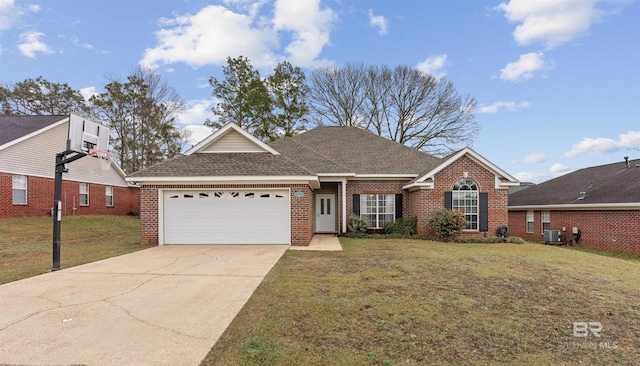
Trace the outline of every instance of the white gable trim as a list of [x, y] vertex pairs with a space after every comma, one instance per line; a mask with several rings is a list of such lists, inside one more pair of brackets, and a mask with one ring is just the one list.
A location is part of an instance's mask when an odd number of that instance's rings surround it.
[[503, 189], [513, 186], [519, 186], [519, 181], [468, 147], [459, 151], [450, 157], [445, 161], [434, 169], [423, 175], [414, 182], [408, 185], [403, 186], [403, 189], [433, 189], [433, 181], [429, 182], [425, 182], [430, 178], [433, 179], [436, 174], [446, 168], [454, 162], [466, 155], [484, 167], [495, 175], [495, 188], [498, 189], [502, 188]]
[[[236, 131], [246, 138], [260, 149], [266, 152], [268, 152], [274, 155], [281, 155], [277, 151], [261, 141], [243, 129], [233, 123], [229, 123], [212, 134], [185, 152], [185, 155], [190, 155], [194, 153], [202, 153], [209, 146], [217, 141], [231, 131]], [[256, 152], [254, 151], [232, 151], [237, 153], [248, 152]], [[223, 151], [218, 153], [224, 153]]]
[[59, 121], [51, 124], [33, 132], [16, 139], [8, 142], [3, 145], [0, 145], [0, 150], [4, 149], [17, 144], [28, 139], [54, 128], [69, 121], [69, 116], [65, 116]]

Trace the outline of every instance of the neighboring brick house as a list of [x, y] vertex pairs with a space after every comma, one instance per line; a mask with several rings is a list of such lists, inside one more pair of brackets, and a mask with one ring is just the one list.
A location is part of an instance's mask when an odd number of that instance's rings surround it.
[[437, 158], [355, 127], [319, 127], [293, 137], [285, 137], [267, 146], [236, 125], [228, 124], [180, 156], [132, 174], [126, 179], [141, 186], [141, 242], [148, 244], [273, 244], [309, 245], [314, 233], [346, 233], [349, 215], [360, 215], [369, 217], [372, 230], [382, 229], [384, 225], [401, 217], [418, 216], [418, 233], [428, 234], [427, 222], [431, 214], [439, 208], [463, 209], [469, 222], [464, 234], [476, 236], [493, 236], [498, 227], [507, 224], [507, 188], [519, 185], [517, 180], [469, 148], [463, 149], [443, 159]]
[[580, 231], [579, 245], [590, 248], [640, 254], [640, 159], [630, 161], [626, 159], [622, 162], [586, 168], [573, 172], [509, 195], [509, 234], [533, 241], [544, 242], [544, 230], [559, 230], [561, 242], [566, 244], [568, 239], [573, 240], [573, 227]]
[[[70, 116], [0, 116], [0, 218], [50, 215], [53, 206], [54, 178], [56, 154], [66, 150]], [[62, 196], [62, 215], [123, 215], [139, 213], [139, 188], [133, 187], [125, 181], [125, 173], [113, 162], [109, 171], [102, 170], [99, 159], [87, 156], [68, 164], [68, 173], [63, 173]]]

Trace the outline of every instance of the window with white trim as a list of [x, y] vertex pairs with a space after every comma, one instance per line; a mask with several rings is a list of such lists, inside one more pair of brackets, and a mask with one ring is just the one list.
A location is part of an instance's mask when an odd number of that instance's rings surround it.
[[80, 206], [89, 206], [89, 183], [80, 182], [79, 187], [79, 202]]
[[105, 189], [105, 198], [106, 206], [109, 207], [113, 207], [114, 203], [113, 198], [113, 186], [106, 186]]
[[472, 179], [464, 178], [459, 180], [454, 184], [452, 194], [452, 209], [461, 211], [464, 215], [466, 222], [465, 230], [478, 230], [479, 216], [479, 199], [478, 188], [476, 184]]
[[12, 203], [14, 204], [27, 205], [27, 176], [23, 175], [12, 175]]
[[534, 211], [532, 210], [528, 210], [526, 213], [526, 233], [530, 233], [533, 234], [534, 232]]
[[360, 194], [360, 216], [369, 218], [370, 228], [377, 229], [383, 228], [387, 224], [395, 221], [395, 194]]
[[550, 211], [541, 211], [541, 229], [543, 234], [545, 230], [549, 230], [551, 229], [550, 218]]

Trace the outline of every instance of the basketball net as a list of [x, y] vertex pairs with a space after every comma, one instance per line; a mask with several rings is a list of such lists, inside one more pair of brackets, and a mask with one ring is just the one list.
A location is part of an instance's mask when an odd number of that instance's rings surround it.
[[88, 154], [96, 157], [99, 158], [100, 162], [101, 168], [103, 171], [107, 171], [111, 169], [111, 166], [112, 160], [109, 156], [113, 153], [108, 150], [104, 149], [90, 149]]

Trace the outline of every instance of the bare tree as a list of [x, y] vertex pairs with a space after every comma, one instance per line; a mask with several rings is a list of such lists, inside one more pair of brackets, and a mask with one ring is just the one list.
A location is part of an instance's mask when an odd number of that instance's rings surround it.
[[328, 67], [322, 67], [313, 71], [311, 75], [311, 83], [310, 102], [314, 120], [318, 125], [329, 124], [341, 126], [356, 126], [368, 129], [370, 121], [362, 115], [362, 107], [365, 100], [364, 92], [367, 81], [367, 75], [365, 66], [361, 64], [347, 64], [344, 68]]
[[438, 79], [417, 69], [402, 65], [392, 69], [387, 66], [354, 66], [348, 65], [341, 69], [320, 69], [312, 75], [311, 95], [313, 110], [316, 119], [326, 123], [337, 125], [353, 125], [368, 129], [382, 136], [414, 148], [437, 155], [446, 155], [461, 145], [470, 145], [479, 130], [479, 125], [475, 119], [476, 100], [472, 97], [459, 95], [452, 82], [444, 78]]

